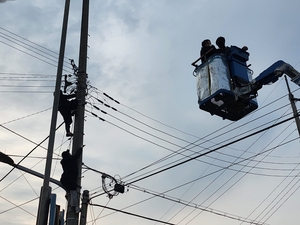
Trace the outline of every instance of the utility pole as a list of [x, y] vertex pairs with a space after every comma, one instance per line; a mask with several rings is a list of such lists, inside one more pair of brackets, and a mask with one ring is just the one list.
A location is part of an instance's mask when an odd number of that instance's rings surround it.
[[83, 193], [82, 203], [81, 214], [80, 221], [80, 225], [86, 225], [87, 214], [88, 204], [90, 199], [89, 196], [89, 191], [85, 190]]
[[67, 30], [68, 18], [69, 12], [70, 0], [66, 0], [65, 3], [64, 15], [63, 22], [61, 38], [59, 57], [58, 64], [56, 82], [54, 99], [52, 111], [52, 116], [50, 130], [50, 134], [49, 138], [47, 155], [46, 162], [44, 178], [43, 185], [41, 189], [40, 197], [39, 202], [38, 213], [36, 223], [38, 225], [43, 225], [47, 224], [49, 208], [50, 200], [51, 189], [49, 186], [49, 184], [51, 169], [52, 160], [56, 126], [58, 109], [59, 103], [59, 95], [61, 84], [64, 56]]
[[287, 86], [289, 94], [289, 98], [293, 112], [293, 116], [294, 114], [296, 124], [298, 131], [299, 137], [300, 135], [300, 123], [299, 114], [298, 114], [296, 106], [295, 101], [299, 99], [295, 99], [292, 93], [291, 92], [287, 79], [286, 75], [285, 78], [285, 79]]
[[[83, 0], [82, 10], [81, 33], [79, 55], [79, 62], [77, 76], [78, 74], [77, 87], [77, 97], [78, 103], [77, 112], [75, 115], [74, 130], [73, 143], [72, 154], [75, 154], [78, 150], [83, 144], [84, 126], [85, 99], [86, 94], [87, 66], [87, 57], [88, 35], [88, 29], [89, 7], [89, 0]], [[75, 208], [70, 206], [70, 202], [68, 200], [68, 206], [66, 218], [66, 225], [78, 225], [78, 220], [79, 214], [75, 212]], [[78, 167], [78, 178], [77, 185], [81, 186], [82, 162], [82, 155], [79, 160]], [[78, 186], [77, 191], [80, 197], [80, 189]], [[86, 208], [84, 211], [86, 212]]]

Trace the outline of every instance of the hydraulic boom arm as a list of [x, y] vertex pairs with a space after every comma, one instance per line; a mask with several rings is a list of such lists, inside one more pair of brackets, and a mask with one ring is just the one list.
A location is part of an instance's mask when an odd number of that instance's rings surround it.
[[280, 76], [281, 77], [284, 74], [288, 75], [291, 79], [291, 81], [295, 83], [299, 86], [300, 86], [300, 73], [296, 70], [289, 64], [281, 60], [279, 60], [272, 65], [264, 71], [250, 83], [252, 83], [252, 88], [256, 91], [258, 90], [264, 85], [276, 82]]

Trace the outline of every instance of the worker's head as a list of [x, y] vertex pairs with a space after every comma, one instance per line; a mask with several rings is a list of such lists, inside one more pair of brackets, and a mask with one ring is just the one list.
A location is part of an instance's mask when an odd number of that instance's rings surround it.
[[225, 48], [225, 38], [221, 36], [219, 37], [218, 37], [216, 41], [216, 45], [220, 48]]
[[62, 158], [66, 158], [72, 155], [70, 154], [69, 150], [67, 150], [62, 153]]
[[210, 46], [211, 45], [211, 41], [208, 39], [206, 39], [202, 41], [202, 47]]

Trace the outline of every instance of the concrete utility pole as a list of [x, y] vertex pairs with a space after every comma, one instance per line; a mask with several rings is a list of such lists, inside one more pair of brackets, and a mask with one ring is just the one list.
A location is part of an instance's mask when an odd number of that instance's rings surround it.
[[287, 86], [289, 94], [289, 98], [293, 112], [294, 117], [295, 115], [295, 120], [298, 131], [299, 137], [300, 135], [300, 121], [298, 113], [296, 106], [295, 101], [299, 99], [295, 99], [292, 93], [291, 92], [287, 79], [287, 78], [285, 75], [285, 79]]
[[[77, 112], [75, 116], [74, 129], [73, 143], [72, 154], [75, 154], [78, 150], [83, 144], [84, 126], [85, 99], [86, 94], [87, 64], [87, 57], [88, 35], [88, 29], [89, 7], [89, 0], [83, 0], [82, 9], [81, 34], [80, 43], [79, 58], [77, 87], [77, 97], [78, 103]], [[66, 225], [78, 225], [78, 218], [79, 214], [75, 212], [74, 207], [71, 207], [69, 201], [67, 210], [66, 221]], [[77, 182], [81, 187], [82, 156], [79, 158], [78, 169], [79, 173]], [[78, 194], [80, 197], [80, 188], [77, 188]], [[86, 207], [84, 211], [86, 212]], [[86, 217], [86, 215], [83, 216]]]
[[49, 208], [51, 189], [49, 186], [49, 184], [51, 169], [52, 160], [56, 126], [58, 109], [59, 103], [59, 95], [61, 84], [64, 56], [67, 30], [68, 18], [69, 12], [70, 0], [66, 0], [65, 3], [64, 16], [62, 30], [60, 48], [58, 65], [57, 72], [55, 92], [54, 100], [53, 105], [49, 139], [45, 170], [43, 186], [42, 186], [40, 195], [38, 213], [36, 223], [38, 225], [43, 225], [47, 224]]
[[85, 190], [83, 193], [82, 204], [81, 212], [80, 225], [86, 225], [86, 220], [87, 214], [88, 204], [90, 199], [89, 196], [89, 191]]

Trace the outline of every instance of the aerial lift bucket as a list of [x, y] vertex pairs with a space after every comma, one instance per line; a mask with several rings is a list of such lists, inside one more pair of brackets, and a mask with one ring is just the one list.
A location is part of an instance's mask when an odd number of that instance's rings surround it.
[[[199, 108], [210, 113], [212, 115], [217, 115], [225, 119], [235, 121], [240, 119], [251, 112], [258, 108], [258, 103], [257, 105], [256, 99], [251, 99], [238, 97], [233, 90], [235, 84], [231, 76], [229, 66], [227, 60], [223, 54], [219, 54], [211, 57], [207, 62], [203, 63], [194, 70], [194, 74], [197, 78], [197, 89]], [[240, 65], [235, 65], [239, 62], [234, 61], [230, 62], [235, 66], [235, 73], [239, 72]], [[247, 68], [242, 67], [242, 69], [247, 71]]]

